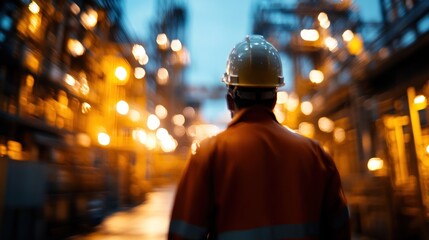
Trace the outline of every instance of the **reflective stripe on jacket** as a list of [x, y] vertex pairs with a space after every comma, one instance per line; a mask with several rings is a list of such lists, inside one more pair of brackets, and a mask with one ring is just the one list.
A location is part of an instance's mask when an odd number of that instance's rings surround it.
[[349, 218], [346, 202], [338, 172], [332, 159], [316, 142], [292, 132], [279, 124], [270, 110], [262, 107], [255, 107], [242, 110], [233, 118], [227, 129], [216, 136], [204, 140], [194, 155], [190, 157], [178, 187], [172, 212], [169, 234], [169, 239], [218, 239], [222, 240], [255, 239], [350, 239]]

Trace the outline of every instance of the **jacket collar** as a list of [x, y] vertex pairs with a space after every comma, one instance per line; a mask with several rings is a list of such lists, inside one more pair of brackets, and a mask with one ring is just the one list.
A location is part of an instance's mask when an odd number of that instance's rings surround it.
[[253, 106], [253, 107], [241, 109], [236, 113], [231, 121], [228, 125], [228, 127], [235, 125], [240, 122], [252, 122], [271, 121], [269, 120], [274, 121], [278, 123], [276, 118], [273, 112], [269, 109], [265, 107], [259, 106]]

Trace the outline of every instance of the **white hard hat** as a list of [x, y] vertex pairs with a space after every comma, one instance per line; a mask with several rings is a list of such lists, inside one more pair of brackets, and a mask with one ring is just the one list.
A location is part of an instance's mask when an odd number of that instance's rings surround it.
[[246, 36], [245, 40], [237, 44], [232, 50], [227, 60], [226, 71], [222, 79], [223, 82], [228, 85], [244, 87], [279, 87], [284, 85], [284, 80], [282, 72], [282, 63], [278, 51], [272, 44], [265, 40], [263, 36], [259, 35]]

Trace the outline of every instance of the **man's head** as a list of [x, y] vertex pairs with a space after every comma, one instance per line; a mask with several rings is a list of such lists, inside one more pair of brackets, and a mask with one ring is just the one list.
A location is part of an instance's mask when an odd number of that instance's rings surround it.
[[282, 71], [282, 66], [279, 54], [276, 48], [259, 35], [246, 36], [245, 40], [235, 45], [228, 57], [226, 71], [222, 80], [228, 87], [227, 102], [228, 100], [228, 108], [233, 112], [243, 108], [250, 107], [256, 105], [261, 105], [272, 109], [275, 105], [277, 88], [283, 85], [284, 81]]

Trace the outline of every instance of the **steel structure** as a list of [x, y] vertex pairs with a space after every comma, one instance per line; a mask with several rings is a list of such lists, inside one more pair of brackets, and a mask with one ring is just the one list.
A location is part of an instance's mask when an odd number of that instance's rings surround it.
[[[429, 159], [425, 148], [429, 143], [427, 118], [428, 112], [425, 100], [428, 96], [429, 67], [426, 61], [421, 61], [429, 52], [429, 1], [421, 1], [382, 0], [372, 3], [374, 8], [380, 8], [380, 22], [364, 22], [352, 1], [300, 1], [293, 5], [285, 4], [281, 1], [265, 1], [258, 6], [255, 12], [254, 33], [262, 34], [280, 49], [290, 61], [291, 73], [288, 92], [297, 94], [300, 100], [310, 102], [313, 107], [312, 114], [306, 115], [297, 110], [287, 111], [286, 115], [294, 116], [299, 120], [284, 123], [320, 141], [332, 155], [338, 166], [348, 195], [353, 224], [353, 233], [366, 235], [380, 239], [426, 239], [428, 235], [429, 177]], [[300, 35], [303, 29], [314, 29], [320, 34], [317, 41], [307, 41]], [[316, 84], [310, 81], [309, 71], [318, 69], [324, 76], [323, 82]], [[369, 165], [380, 158], [385, 166], [375, 169]], [[321, 127], [321, 120], [330, 119], [332, 128], [328, 129]], [[325, 39], [336, 39], [335, 48], [330, 48]], [[329, 18], [329, 24], [320, 20], [321, 12]], [[346, 30], [350, 30], [351, 38], [347, 40], [343, 37]], [[302, 127], [312, 125], [310, 133]]]

